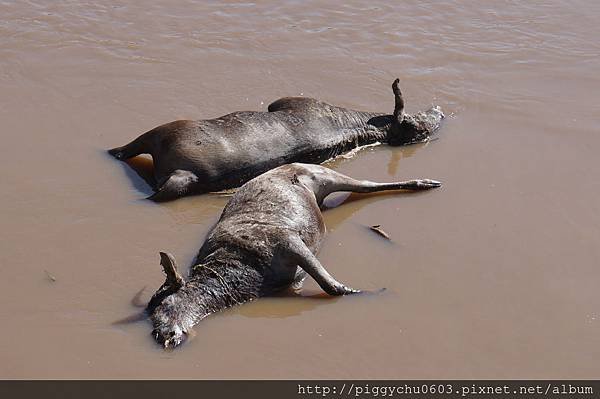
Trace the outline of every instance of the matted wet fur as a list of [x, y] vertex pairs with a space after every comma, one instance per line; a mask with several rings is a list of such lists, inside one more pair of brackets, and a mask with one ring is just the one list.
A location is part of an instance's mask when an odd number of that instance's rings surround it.
[[161, 260], [167, 279], [150, 300], [147, 309], [154, 327], [153, 334], [156, 340], [166, 347], [175, 347], [183, 341], [194, 325], [207, 316], [220, 310], [278, 292], [291, 286], [299, 288], [307, 274], [314, 278], [323, 290], [330, 295], [342, 295], [360, 292], [335, 280], [320, 263], [316, 257], [326, 230], [320, 208], [326, 196], [335, 191], [359, 192], [364, 193], [391, 190], [424, 190], [441, 186], [439, 182], [427, 179], [388, 183], [379, 183], [356, 180], [321, 166], [295, 163], [278, 167], [248, 182], [239, 189], [226, 205], [218, 222], [209, 233], [196, 258], [186, 279], [178, 273], [174, 257], [167, 253], [161, 252]]
[[268, 112], [235, 112], [216, 119], [192, 121], [180, 120], [162, 125], [143, 134], [127, 145], [108, 150], [116, 159], [125, 160], [141, 154], [150, 154], [154, 160], [155, 193], [149, 197], [157, 201], [170, 200], [190, 194], [197, 194], [237, 187], [256, 176], [278, 166], [294, 162], [320, 163], [361, 146], [377, 142], [387, 143], [391, 145], [402, 145], [425, 141], [437, 130], [444, 116], [438, 106], [413, 115], [404, 114], [404, 101], [397, 78], [392, 85], [395, 102], [393, 114], [365, 112], [338, 107], [311, 98], [297, 97], [288, 97], [277, 100], [268, 106]]

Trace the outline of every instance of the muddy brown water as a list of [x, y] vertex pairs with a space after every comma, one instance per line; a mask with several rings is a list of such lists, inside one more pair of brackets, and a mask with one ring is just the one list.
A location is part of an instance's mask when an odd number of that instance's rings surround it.
[[[593, 1], [531, 3], [493, 0], [486, 2], [356, 2], [292, 1], [248, 3], [218, 2], [46, 1], [0, 2], [0, 221], [1, 299], [0, 378], [600, 378], [600, 166], [597, 153], [600, 143], [600, 3]], [[392, 112], [393, 104], [390, 83], [399, 76], [409, 112], [440, 104], [449, 116], [437, 141], [407, 148], [375, 147], [329, 165], [354, 177], [385, 181], [421, 177], [443, 180], [444, 188], [426, 193], [333, 198], [332, 205], [345, 202], [324, 213], [329, 232], [320, 259], [334, 276], [353, 287], [368, 289], [388, 288], [381, 296], [332, 298], [269, 298], [210, 317], [194, 328], [197, 336], [178, 351], [165, 352], [152, 342], [149, 322], [112, 324], [138, 311], [129, 301], [144, 286], [144, 300], [163, 282], [157, 251], [170, 250], [183, 266], [189, 264], [228, 197], [210, 194], [159, 205], [142, 200], [151, 190], [131, 168], [108, 157], [103, 150], [124, 143], [156, 125], [178, 119], [211, 118], [237, 110], [260, 110], [281, 96], [302, 95], [357, 109]], [[394, 239], [391, 244], [365, 227], [378, 223]], [[318, 287], [309, 281], [304, 292], [318, 294]]]

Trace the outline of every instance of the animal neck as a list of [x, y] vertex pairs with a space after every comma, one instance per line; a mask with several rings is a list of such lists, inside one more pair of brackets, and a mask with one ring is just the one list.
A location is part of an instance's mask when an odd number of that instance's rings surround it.
[[234, 259], [230, 259], [221, 262], [214, 259], [206, 259], [205, 261], [192, 267], [190, 273], [190, 278], [187, 283], [196, 293], [198, 297], [202, 299], [202, 308], [207, 315], [227, 308], [253, 300], [260, 296], [260, 290], [262, 278], [256, 270]]
[[197, 259], [196, 265], [192, 267], [188, 278], [184, 279], [177, 271], [174, 259], [171, 255], [161, 252], [161, 262], [167, 276], [165, 283], [159, 288], [150, 301], [147, 310], [151, 318], [154, 328], [153, 333], [158, 342], [168, 346], [175, 346], [179, 345], [195, 324], [211, 314], [238, 304], [244, 303], [261, 296], [262, 277], [255, 268], [250, 267], [235, 257], [235, 253], [231, 253], [220, 248], [206, 256]]
[[357, 147], [378, 142], [385, 142], [387, 135], [387, 131], [391, 122], [391, 116], [375, 113], [358, 111], [349, 109], [337, 108], [329, 115], [331, 124], [336, 133], [335, 143], [332, 143], [331, 153], [327, 155], [329, 159]]

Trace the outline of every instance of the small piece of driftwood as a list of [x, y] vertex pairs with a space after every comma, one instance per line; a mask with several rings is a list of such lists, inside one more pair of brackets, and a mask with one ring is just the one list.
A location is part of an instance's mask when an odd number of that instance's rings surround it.
[[388, 240], [392, 240], [391, 239], [388, 233], [386, 233], [382, 228], [381, 230], [381, 225], [374, 225], [369, 227], [370, 229], [378, 234]]
[[46, 270], [44, 270], [45, 273], [49, 280], [53, 282], [56, 282], [56, 277], [51, 274], [51, 273]]

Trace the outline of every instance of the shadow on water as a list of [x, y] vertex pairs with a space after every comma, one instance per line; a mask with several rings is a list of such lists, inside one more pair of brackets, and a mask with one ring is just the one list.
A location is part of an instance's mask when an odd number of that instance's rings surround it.
[[302, 295], [294, 295], [286, 292], [286, 293], [271, 297], [263, 298], [259, 301], [250, 303], [243, 306], [236, 307], [233, 311], [240, 315], [251, 318], [285, 318], [299, 315], [307, 311], [311, 311], [320, 306], [336, 303], [339, 297], [331, 297], [324, 293], [315, 294], [306, 296]]
[[392, 175], [396, 175], [398, 170], [399, 165], [399, 161], [404, 158], [408, 158], [413, 156], [417, 152], [422, 149], [428, 146], [430, 142], [436, 140], [437, 138], [433, 139], [433, 140], [421, 143], [417, 143], [409, 145], [404, 146], [399, 148], [393, 148], [391, 152], [391, 156], [388, 165], [388, 174]]
[[149, 317], [148, 316], [145, 310], [147, 303], [143, 298], [147, 287], [145, 286], [134, 295], [130, 302], [132, 306], [139, 309], [143, 309], [138, 312], [115, 321], [110, 324], [112, 325], [124, 325], [134, 323], [145, 320]]
[[130, 179], [134, 187], [135, 188], [146, 196], [150, 196], [154, 192], [153, 188], [156, 187], [156, 181], [154, 177], [154, 168], [152, 159], [144, 156], [138, 156], [127, 160], [123, 163], [123, 167], [127, 175]]
[[346, 220], [364, 207], [382, 198], [393, 197], [400, 197], [426, 195], [431, 190], [417, 191], [394, 190], [396, 191], [388, 191], [372, 193], [350, 193], [344, 192], [334, 193], [327, 197], [324, 201], [322, 209], [323, 212], [330, 211], [335, 211], [335, 217], [327, 217], [326, 224], [328, 229], [334, 229]]
[[154, 189], [156, 186], [156, 181], [154, 177], [154, 167], [152, 158], [148, 156], [139, 156], [123, 161], [117, 161], [111, 156], [107, 155], [110, 159], [119, 163], [122, 167], [127, 177], [130, 179], [132, 186], [146, 197], [147, 197], [154, 193]]
[[[299, 315], [305, 312], [314, 310], [318, 307], [335, 304], [338, 300], [342, 300], [344, 297], [330, 296], [323, 292], [308, 290], [304, 290], [300, 293], [296, 293], [291, 290], [286, 290], [278, 294], [267, 298], [263, 298], [259, 301], [235, 308], [235, 313], [252, 318], [285, 318]], [[366, 298], [374, 296], [378, 296], [385, 292], [385, 288], [374, 291], [365, 291], [360, 294], [347, 297], [344, 299], [352, 298], [364, 300]]]

